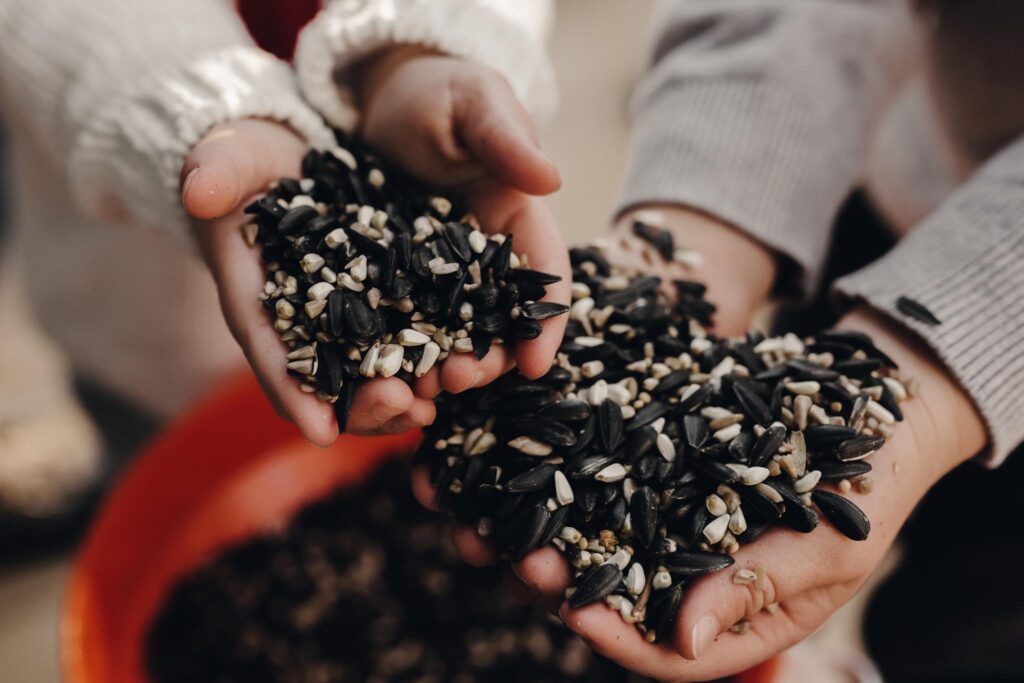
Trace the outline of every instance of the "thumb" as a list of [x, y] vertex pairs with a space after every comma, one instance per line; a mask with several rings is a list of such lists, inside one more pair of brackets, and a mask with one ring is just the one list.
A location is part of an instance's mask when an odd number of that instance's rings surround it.
[[182, 203], [187, 213], [200, 220], [210, 220], [222, 217], [237, 209], [240, 203], [265, 190], [271, 182], [281, 177], [298, 175], [306, 143], [284, 125], [263, 120], [245, 120], [215, 127], [189, 152], [183, 165], [181, 193]]
[[531, 118], [508, 85], [503, 83], [486, 83], [465, 93], [454, 101], [454, 120], [456, 136], [474, 159], [493, 177], [499, 181], [527, 194], [544, 195], [556, 191], [561, 185], [560, 175], [553, 163], [545, 157], [536, 141]]

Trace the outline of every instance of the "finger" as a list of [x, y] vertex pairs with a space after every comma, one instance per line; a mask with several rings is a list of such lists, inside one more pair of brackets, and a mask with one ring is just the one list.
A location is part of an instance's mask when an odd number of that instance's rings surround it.
[[[561, 281], [549, 285], [544, 300], [567, 305], [571, 302], [571, 268], [567, 250], [554, 217], [545, 202], [506, 189], [489, 187], [478, 189], [473, 195], [471, 204], [483, 224], [491, 231], [498, 231], [512, 236], [514, 252], [526, 255], [530, 268], [559, 276]], [[562, 339], [567, 322], [567, 315], [560, 315], [542, 322], [543, 330], [538, 338], [516, 342], [515, 350], [516, 364], [523, 375], [532, 379], [540, 378], [549, 370]]]
[[541, 152], [530, 117], [508, 84], [503, 82], [477, 82], [458, 88], [453, 102], [454, 128], [457, 139], [481, 165], [489, 175], [498, 181], [528, 194], [541, 195], [556, 192], [561, 183], [557, 169]]
[[464, 561], [473, 566], [481, 567], [495, 564], [498, 560], [498, 554], [494, 546], [485, 539], [479, 536], [475, 529], [465, 526], [457, 525], [452, 527], [451, 538], [457, 552]]
[[424, 507], [432, 511], [438, 511], [436, 495], [436, 488], [431, 484], [429, 468], [424, 465], [418, 465], [412, 469], [411, 476], [411, 486], [412, 492], [417, 501]]
[[415, 429], [421, 429], [433, 422], [436, 415], [436, 409], [432, 401], [421, 399], [415, 396], [412, 403], [407, 411], [391, 419], [374, 432], [378, 434], [398, 434]]
[[477, 360], [472, 353], [457, 353], [449, 356], [441, 366], [441, 384], [445, 390], [451, 393], [459, 393], [468, 389], [487, 385], [511, 369], [514, 364], [514, 360], [508, 348], [500, 345], [492, 345], [483, 359]]
[[232, 212], [253, 195], [264, 191], [269, 183], [278, 177], [299, 175], [301, 159], [306, 150], [306, 143], [285, 126], [267, 121], [248, 120], [217, 127], [196, 144], [187, 156], [182, 169], [182, 203], [187, 212], [196, 219], [207, 220], [219, 218]]
[[412, 408], [415, 398], [410, 388], [402, 381], [396, 378], [375, 378], [367, 381], [356, 390], [349, 415], [348, 428], [349, 432], [365, 434], [377, 433], [382, 427], [392, 419], [407, 412]]
[[295, 423], [306, 438], [319, 447], [330, 445], [337, 438], [338, 432], [331, 406], [300, 390], [299, 382], [287, 374], [287, 348], [273, 328], [259, 302], [258, 295], [263, 286], [264, 276], [257, 252], [245, 243], [237, 226], [237, 218], [233, 215], [201, 227], [198, 232], [200, 246], [218, 286], [218, 294], [228, 327], [239, 344], [265, 392], [281, 414]]
[[546, 547], [531, 552], [523, 559], [513, 565], [513, 570], [523, 583], [529, 587], [533, 592], [549, 600], [556, 601], [554, 605], [560, 604], [564, 598], [565, 589], [569, 586], [571, 578], [568, 564], [563, 555], [553, 547]]
[[436, 365], [421, 377], [417, 378], [414, 384], [414, 391], [417, 397], [431, 401], [437, 397], [443, 390], [441, 382], [441, 376], [440, 367]]

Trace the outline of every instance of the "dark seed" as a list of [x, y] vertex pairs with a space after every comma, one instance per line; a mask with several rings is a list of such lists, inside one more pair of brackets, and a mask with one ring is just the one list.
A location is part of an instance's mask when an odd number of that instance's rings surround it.
[[567, 474], [570, 478], [579, 479], [583, 479], [590, 478], [605, 467], [616, 461], [616, 455], [609, 453], [603, 453], [589, 456], [584, 458], [573, 467], [568, 468]]
[[621, 586], [623, 578], [622, 573], [614, 563], [604, 563], [584, 574], [583, 578], [576, 590], [568, 600], [569, 608], [578, 609], [602, 600], [617, 590]]
[[786, 435], [786, 428], [781, 425], [773, 425], [766, 430], [754, 443], [749, 456], [750, 463], [755, 466], [762, 466], [770, 460], [775, 454], [785, 439]]
[[848, 499], [840, 495], [827, 491], [815, 490], [812, 494], [812, 500], [825, 516], [839, 531], [852, 540], [859, 541], [867, 539], [870, 531], [870, 523], [867, 517], [861, 509]]
[[853, 438], [846, 441], [836, 448], [835, 453], [836, 457], [842, 461], [850, 461], [865, 457], [883, 446], [885, 442], [885, 437], [878, 435], [866, 435]]
[[299, 231], [310, 221], [319, 216], [317, 211], [314, 207], [302, 205], [288, 210], [281, 219], [277, 226], [278, 231], [283, 234], [293, 234]]
[[838, 481], [844, 479], [848, 479], [868, 473], [872, 470], [871, 464], [862, 460], [843, 462], [826, 461], [822, 462], [815, 460], [813, 467], [821, 472], [821, 480], [826, 481]]
[[740, 404], [746, 413], [751, 416], [755, 423], [765, 426], [769, 425], [773, 420], [771, 411], [769, 407], [760, 396], [752, 390], [747, 382], [738, 382], [733, 385], [734, 392]]
[[623, 434], [623, 419], [621, 409], [618, 404], [610, 399], [605, 399], [598, 407], [598, 413], [599, 431], [602, 445], [608, 453], [616, 451], [621, 442]]
[[532, 550], [538, 546], [545, 533], [551, 514], [543, 504], [536, 504], [527, 509], [514, 518], [508, 528], [507, 542], [510, 556], [513, 561], [521, 559]]
[[540, 411], [540, 415], [547, 419], [568, 421], [572, 422], [585, 419], [591, 415], [591, 407], [587, 402], [576, 399], [563, 399], [555, 402], [549, 405]]
[[683, 594], [683, 587], [680, 583], [665, 591], [660, 591], [661, 595], [656, 595], [648, 604], [648, 621], [651, 627], [655, 632], [655, 642], [660, 643], [672, 636], [673, 628], [681, 603]]
[[805, 432], [807, 448], [813, 451], [829, 450], [837, 447], [844, 442], [857, 436], [857, 431], [849, 427], [829, 424], [823, 425], [810, 425]]
[[512, 478], [505, 484], [505, 488], [508, 493], [529, 493], [539, 491], [546, 488], [553, 478], [556, 469], [553, 465], [547, 464], [542, 464]]
[[569, 506], [562, 506], [552, 513], [549, 521], [544, 533], [538, 543], [538, 547], [543, 547], [550, 543], [553, 538], [558, 534], [567, 523], [571, 509]]
[[653, 427], [645, 426], [635, 431], [626, 442], [624, 449], [624, 460], [627, 464], [632, 463], [645, 454], [655, 445], [657, 439], [658, 433]]
[[709, 429], [707, 421], [699, 415], [695, 414], [688, 414], [683, 417], [684, 423], [684, 429], [686, 436], [687, 442], [692, 448], [697, 449], [701, 448], [707, 440], [709, 436]]
[[659, 502], [659, 496], [650, 488], [646, 486], [641, 486], [634, 492], [630, 502], [630, 512], [636, 540], [642, 547], [649, 547], [654, 538], [657, 529]]
[[564, 305], [550, 302], [537, 302], [539, 303], [529, 304], [523, 307], [523, 315], [532, 320], [543, 320], [567, 313], [570, 307]]
[[687, 577], [697, 577], [716, 572], [731, 566], [735, 562], [733, 558], [726, 554], [697, 551], [678, 551], [667, 555], [663, 559], [663, 563], [670, 572], [678, 576]]
[[903, 314], [920, 322], [933, 326], [941, 324], [941, 321], [924, 305], [917, 301], [905, 296], [901, 296], [897, 298], [896, 305], [897, 309]]
[[798, 503], [786, 502], [781, 521], [794, 530], [803, 533], [808, 533], [814, 530], [817, 526], [819, 522], [817, 514], [811, 509]]
[[566, 447], [574, 445], [577, 440], [577, 435], [572, 429], [561, 423], [550, 420], [545, 420], [529, 418], [518, 418], [512, 421], [513, 427], [521, 433], [549, 444], [556, 446], [562, 446]]
[[659, 401], [652, 401], [638, 411], [634, 417], [630, 420], [626, 428], [627, 431], [633, 431], [652, 422], [666, 415], [673, 408], [667, 404]]

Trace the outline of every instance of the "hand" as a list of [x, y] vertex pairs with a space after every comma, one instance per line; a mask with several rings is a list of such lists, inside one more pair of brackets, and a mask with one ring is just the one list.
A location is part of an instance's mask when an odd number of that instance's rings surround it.
[[[241, 235], [244, 207], [280, 177], [299, 177], [301, 160], [309, 146], [285, 125], [263, 120], [243, 120], [215, 127], [190, 151], [182, 170], [182, 201], [187, 213], [195, 219], [194, 231], [202, 253], [217, 284], [221, 305], [227, 324], [279, 414], [295, 423], [306, 438], [316, 445], [328, 446], [339, 434], [331, 406], [300, 390], [298, 381], [286, 374], [286, 345], [280, 339], [258, 298], [266, 278], [257, 248], [250, 248]], [[431, 423], [435, 416], [433, 401], [418, 399], [404, 382], [395, 378], [376, 378], [365, 383], [357, 392], [350, 415], [349, 430], [355, 432], [396, 432]]]
[[[561, 183], [557, 171], [539, 150], [530, 118], [500, 74], [479, 64], [429, 52], [416, 46], [402, 46], [372, 57], [360, 71], [363, 75], [358, 88], [363, 114], [360, 133], [365, 140], [395, 163], [423, 181], [456, 192], [476, 215], [486, 231], [513, 235], [515, 251], [527, 254], [530, 267], [562, 276], [562, 281], [549, 287], [546, 299], [568, 305], [571, 274], [567, 253], [559, 229], [545, 203], [535, 196], [556, 191]], [[566, 322], [565, 315], [545, 321], [543, 333], [534, 340], [518, 342], [513, 350], [496, 346], [479, 362], [469, 354], [456, 354], [418, 381], [416, 394], [431, 399], [443, 388], [452, 393], [487, 384], [517, 364], [521, 373], [533, 379], [548, 371], [561, 340]]]
[[[598, 652], [639, 673], [666, 681], [706, 680], [730, 675], [767, 659], [808, 636], [853, 595], [879, 563], [917, 502], [945, 473], [983, 448], [986, 438], [983, 424], [968, 397], [916, 340], [866, 309], [858, 309], [842, 321], [838, 327], [865, 331], [896, 360], [905, 375], [914, 379], [918, 394], [902, 406], [906, 418], [883, 448], [872, 457], [874, 489], [869, 495], [847, 494], [868, 516], [873, 525], [868, 540], [857, 543], [842, 536], [825, 521], [808, 536], [778, 528], [736, 553], [734, 567], [699, 581], [685, 595], [672, 640], [662, 647], [650, 645], [615, 613], [600, 604], [573, 611], [564, 604], [559, 612], [568, 625], [586, 639]], [[750, 585], [734, 585], [731, 578], [736, 569], [765, 566], [768, 579], [763, 593]], [[749, 632], [742, 636], [728, 631], [729, 627], [743, 619], [749, 620]], [[526, 576], [542, 589], [550, 588], [537, 577]], [[774, 614], [762, 610], [769, 603], [779, 604]]]
[[[768, 248], [731, 225], [695, 210], [673, 205], [648, 205], [631, 209], [619, 218], [611, 235], [612, 245], [608, 255], [611, 260], [621, 265], [634, 267], [661, 276], [670, 295], [675, 292], [670, 284], [672, 279], [686, 279], [700, 282], [708, 286], [706, 298], [718, 307], [714, 317], [714, 332], [724, 336], [737, 336], [745, 334], [757, 309], [767, 301], [777, 274], [776, 255]], [[634, 222], [645, 213], [659, 213], [664, 221], [663, 227], [672, 232], [676, 248], [690, 250], [699, 256], [699, 264], [694, 267], [685, 267], [679, 263], [665, 261], [652, 246], [635, 235], [632, 228]]]

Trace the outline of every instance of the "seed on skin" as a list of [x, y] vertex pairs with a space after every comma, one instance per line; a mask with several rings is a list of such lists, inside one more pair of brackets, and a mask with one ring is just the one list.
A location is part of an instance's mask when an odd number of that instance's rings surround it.
[[536, 456], [545, 456], [550, 455], [553, 449], [551, 445], [538, 441], [527, 436], [519, 436], [508, 442], [509, 446], [527, 455]]
[[867, 475], [863, 475], [854, 479], [854, 484], [855, 484], [859, 493], [864, 494], [868, 494], [872, 492], [873, 488], [873, 478]]
[[806, 395], [810, 396], [819, 393], [821, 389], [820, 382], [809, 380], [805, 381], [787, 382], [784, 387], [789, 391], [795, 394]]
[[571, 485], [564, 473], [560, 470], [557, 470], [554, 475], [554, 479], [555, 495], [556, 499], [560, 505], [568, 505], [574, 502], [575, 498]]
[[471, 353], [475, 350], [473, 348], [472, 339], [466, 338], [456, 339], [451, 348], [456, 352], [461, 353]]
[[737, 570], [733, 575], [733, 583], [737, 585], [744, 585], [753, 584], [757, 578], [754, 570], [743, 568]]
[[704, 537], [710, 545], [714, 545], [722, 541], [728, 529], [730, 518], [729, 514], [723, 514], [715, 519], [704, 528], [703, 533]]
[[750, 632], [751, 625], [748, 620], [741, 620], [729, 628], [729, 631], [737, 635], [745, 635]]
[[606, 483], [611, 483], [620, 481], [626, 477], [627, 472], [621, 463], [614, 463], [605, 467], [594, 475], [595, 480]]
[[779, 609], [779, 605], [778, 602], [773, 602], [765, 605], [764, 610], [770, 615], [776, 615]]
[[762, 565], [757, 565], [754, 567], [755, 579], [755, 588], [759, 591], [764, 592], [768, 589], [767, 578], [767, 569]]

